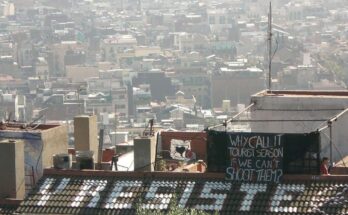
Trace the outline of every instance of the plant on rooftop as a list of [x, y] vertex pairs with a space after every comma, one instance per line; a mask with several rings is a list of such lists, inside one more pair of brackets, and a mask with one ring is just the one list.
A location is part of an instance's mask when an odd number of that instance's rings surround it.
[[[168, 207], [170, 209], [166, 210], [156, 210], [146, 209], [141, 206], [142, 202], [140, 200], [136, 206], [136, 215], [208, 215], [212, 214], [201, 210], [187, 208], [183, 208], [178, 205], [177, 202], [177, 197], [174, 195], [171, 200]], [[215, 210], [214, 215], [218, 215], [219, 213], [216, 211]]]
[[165, 160], [162, 159], [157, 161], [157, 166], [156, 170], [159, 171], [166, 171], [166, 164]]
[[184, 162], [183, 161], [179, 161], [178, 164], [179, 167], [183, 167], [184, 166]]

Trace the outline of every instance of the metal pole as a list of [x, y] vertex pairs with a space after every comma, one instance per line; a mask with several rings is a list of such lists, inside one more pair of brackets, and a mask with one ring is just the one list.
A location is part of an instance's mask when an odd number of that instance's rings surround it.
[[[319, 129], [318, 128], [318, 132], [320, 132], [326, 129], [327, 128], [329, 128], [329, 136], [330, 152], [330, 161], [332, 167], [333, 165], [333, 156], [332, 152], [333, 146], [332, 127], [332, 123], [336, 121], [342, 116], [346, 113], [348, 112], [348, 108], [346, 108], [338, 114], [327, 121], [327, 125]], [[338, 151], [336, 145], [335, 145], [337, 152], [340, 153], [340, 151]]]
[[251, 103], [251, 104], [242, 110], [242, 111], [235, 115], [229, 120], [226, 122], [231, 122], [238, 117], [247, 110], [254, 106], [255, 104], [256, 103]]
[[332, 149], [333, 145], [332, 136], [332, 122], [330, 121], [328, 121], [329, 132], [330, 144], [330, 158], [331, 168], [333, 165], [333, 158]]
[[269, 48], [268, 59], [269, 57], [268, 68], [269, 72], [268, 77], [268, 86], [270, 91], [272, 91], [272, 80], [271, 76], [272, 66], [272, 6], [270, 1], [269, 10], [269, 21], [268, 38], [269, 42], [268, 44]]
[[320, 132], [328, 128], [330, 126], [327, 125], [317, 130], [319, 132]]
[[101, 171], [102, 167], [101, 169], [102, 162], [103, 150], [104, 134], [104, 128], [101, 128], [99, 132], [99, 139], [98, 154], [98, 159], [97, 164], [98, 162], [98, 169], [100, 169]]
[[225, 123], [229, 123], [231, 122], [243, 113], [249, 109], [253, 106], [255, 105], [255, 103], [251, 103], [250, 105], [245, 108], [240, 112], [235, 115], [230, 119], [223, 123], [217, 125], [211, 126], [207, 128], [208, 130], [216, 128], [221, 126], [225, 126]]
[[[329, 127], [333, 122], [338, 120], [338, 118], [339, 118], [343, 115], [348, 112], [348, 108], [345, 109], [338, 114], [327, 121], [327, 125], [326, 125], [323, 127], [317, 129], [318, 132], [320, 132], [326, 129], [326, 128], [330, 128]], [[322, 125], [321, 123], [320, 127]]]
[[[289, 120], [285, 119], [259, 119], [255, 120], [249, 119], [239, 119], [238, 122], [320, 122], [327, 121], [327, 119], [287, 119]], [[233, 121], [229, 121], [227, 122], [231, 122]]]
[[347, 108], [334, 117], [330, 119], [331, 122], [335, 121], [340, 117], [347, 112], [348, 112], [348, 108]]

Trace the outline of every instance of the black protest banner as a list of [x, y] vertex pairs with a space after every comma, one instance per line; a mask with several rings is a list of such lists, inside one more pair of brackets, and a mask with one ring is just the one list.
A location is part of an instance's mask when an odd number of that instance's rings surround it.
[[242, 133], [214, 131], [208, 131], [208, 138], [207, 148], [208, 156], [208, 171], [215, 172], [225, 172], [227, 180], [254, 182], [279, 182], [284, 174], [294, 174], [317, 173], [319, 165], [319, 157], [320, 139], [318, 133], [302, 134], [282, 134], [260, 133]]
[[226, 178], [230, 180], [241, 181], [275, 182], [279, 182], [279, 180], [283, 174], [282, 163], [284, 153], [281, 139], [282, 135], [277, 134], [245, 133], [228, 133], [226, 134], [229, 140], [227, 145], [229, 165], [226, 169]]

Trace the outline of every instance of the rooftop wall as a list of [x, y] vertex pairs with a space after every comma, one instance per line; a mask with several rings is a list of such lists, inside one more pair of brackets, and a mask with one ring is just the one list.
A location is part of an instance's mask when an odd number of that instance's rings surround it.
[[[264, 91], [252, 96], [251, 102], [255, 103], [251, 110], [251, 119], [253, 120], [250, 124], [252, 132], [294, 133], [308, 133], [321, 128], [327, 125], [327, 121], [341, 112], [348, 107], [348, 92], [344, 91], [287, 91], [272, 91], [272, 93]], [[332, 123], [333, 157], [334, 162], [342, 159], [342, 157], [348, 154], [348, 147], [347, 143], [348, 135], [346, 131], [348, 124], [348, 114], [345, 114]], [[330, 157], [329, 150], [329, 129], [321, 131], [321, 136], [322, 156]]]
[[67, 153], [68, 143], [67, 127], [62, 125], [42, 125], [42, 129], [31, 130], [21, 129], [18, 128], [14, 129], [0, 130], [0, 139], [8, 139], [23, 140], [24, 144], [24, 155], [25, 169], [27, 173], [32, 171], [31, 170], [33, 166], [35, 179], [42, 177], [43, 168], [52, 166], [52, 155], [58, 153]]

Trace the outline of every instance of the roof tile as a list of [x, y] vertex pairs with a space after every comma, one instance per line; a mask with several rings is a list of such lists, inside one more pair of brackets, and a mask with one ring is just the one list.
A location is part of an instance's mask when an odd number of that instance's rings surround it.
[[16, 213], [69, 214], [134, 214], [136, 206], [141, 198], [142, 206], [148, 210], [159, 209], [165, 210], [176, 195], [177, 203], [189, 208], [197, 208], [201, 210], [211, 211], [218, 210], [222, 214], [268, 214], [316, 214], [320, 213], [329, 214], [348, 214], [348, 177], [338, 178], [333, 177], [328, 180], [315, 180], [310, 177], [305, 178], [304, 180], [287, 178], [280, 184], [246, 183], [228, 181], [221, 177], [213, 177], [208, 174], [197, 175], [188, 173], [184, 175], [162, 175], [158, 173], [144, 174], [130, 173], [126, 176], [117, 173], [106, 175], [87, 174], [83, 171], [83, 175], [45, 174], [38, 184], [17, 209]]

